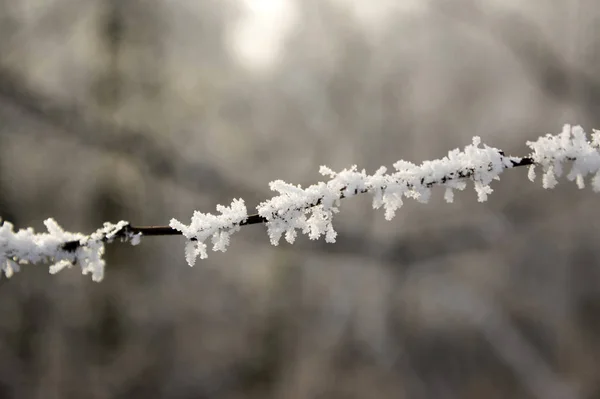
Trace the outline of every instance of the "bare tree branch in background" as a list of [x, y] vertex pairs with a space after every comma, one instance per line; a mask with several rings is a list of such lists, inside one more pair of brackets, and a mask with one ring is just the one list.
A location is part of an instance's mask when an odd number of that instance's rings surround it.
[[[147, 132], [125, 127], [118, 127], [92, 116], [80, 107], [61, 104], [48, 97], [31, 90], [16, 73], [0, 68], [0, 107], [2, 102], [15, 106], [29, 117], [51, 126], [66, 139], [73, 140], [83, 145], [103, 151], [124, 155], [146, 167], [149, 173], [158, 178], [166, 178], [198, 192], [223, 192], [241, 191], [250, 197], [256, 197], [255, 191], [244, 189], [237, 184], [231, 183], [221, 172], [207, 164], [182, 162], [174, 156], [178, 152], [167, 143], [156, 140]], [[0, 134], [11, 135], [10, 131], [0, 130]], [[39, 132], [43, 138], [45, 132]]]
[[[462, 0], [450, 2], [438, 1], [436, 10], [466, 25], [490, 33], [495, 39], [512, 53], [538, 87], [551, 98], [562, 103], [572, 103], [583, 113], [583, 117], [593, 124], [598, 120], [597, 111], [600, 104], [600, 82], [593, 76], [568, 62], [567, 58], [553, 48], [551, 41], [524, 16], [510, 10], [476, 0]], [[484, 9], [491, 6], [491, 10]]]

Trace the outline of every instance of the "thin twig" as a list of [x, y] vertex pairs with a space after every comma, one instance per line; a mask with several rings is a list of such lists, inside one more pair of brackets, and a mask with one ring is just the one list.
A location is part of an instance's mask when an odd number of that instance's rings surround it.
[[[140, 234], [143, 236], [165, 236], [182, 235], [182, 232], [169, 226], [138, 226], [126, 225], [112, 236], [111, 239], [116, 238], [124, 238], [132, 234]], [[440, 181], [428, 183], [427, 186], [431, 187], [437, 184], [442, 184], [452, 180], [466, 179], [471, 177], [475, 171], [470, 169], [465, 172], [459, 172], [456, 177], [443, 177]], [[267, 219], [258, 214], [252, 214], [239, 224], [241, 226], [266, 223]], [[517, 160], [511, 160], [512, 167], [529, 166], [535, 163], [532, 157], [524, 157]], [[73, 252], [81, 245], [79, 241], [71, 241], [64, 244], [62, 248], [66, 251]], [[369, 190], [363, 190], [357, 191], [353, 194], [360, 194], [365, 193]], [[316, 206], [320, 204], [320, 199], [310, 206]], [[500, 155], [504, 156], [504, 152], [500, 151]], [[106, 237], [102, 241], [109, 241]], [[343, 193], [340, 198], [345, 198]], [[344, 186], [341, 191], [345, 190]]]

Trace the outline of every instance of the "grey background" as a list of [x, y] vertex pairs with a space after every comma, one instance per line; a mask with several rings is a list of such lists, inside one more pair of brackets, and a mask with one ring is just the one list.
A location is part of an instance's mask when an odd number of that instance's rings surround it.
[[[287, 34], [277, 61], [269, 69], [253, 70], [231, 50], [231, 34], [246, 11], [234, 0], [0, 0], [0, 216], [20, 227], [43, 229], [42, 220], [52, 216], [67, 230], [90, 232], [106, 221], [126, 220], [140, 225], [167, 224], [172, 216], [187, 223], [194, 209], [213, 213], [216, 205], [242, 196], [250, 209], [269, 196], [268, 181], [279, 179], [305, 185], [320, 181], [319, 164], [339, 169], [356, 164], [371, 171], [400, 159], [416, 162], [442, 157], [448, 150], [469, 144], [472, 135], [513, 155], [527, 155], [526, 142], [546, 133], [558, 133], [565, 122], [600, 128], [599, 5], [591, 0], [520, 1], [424, 0], [417, 9], [389, 8], [371, 25], [343, 1], [296, 0], [297, 21]], [[249, 226], [233, 236], [228, 253], [212, 253], [193, 268], [186, 266], [181, 237], [147, 237], [138, 248], [115, 244], [108, 247], [106, 279], [98, 285], [74, 269], [50, 277], [45, 266], [26, 267], [11, 280], [0, 279], [0, 398], [595, 398], [600, 396], [600, 283], [598, 197], [567, 182], [548, 192], [527, 180], [525, 169], [506, 172], [487, 203], [479, 204], [472, 189], [456, 195], [454, 204], [446, 204], [439, 189], [427, 206], [408, 201], [391, 223], [371, 208], [370, 197], [347, 200], [334, 223], [339, 233], [336, 245], [299, 238], [297, 244], [271, 247], [263, 226]]]

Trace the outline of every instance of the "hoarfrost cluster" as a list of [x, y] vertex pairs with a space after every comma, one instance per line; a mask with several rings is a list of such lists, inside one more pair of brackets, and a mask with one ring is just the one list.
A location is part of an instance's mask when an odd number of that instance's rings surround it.
[[220, 251], [225, 252], [229, 243], [229, 238], [231, 234], [239, 230], [241, 222], [247, 218], [247, 211], [243, 199], [233, 201], [230, 207], [226, 207], [221, 205], [217, 205], [217, 209], [222, 215], [205, 214], [195, 210], [189, 226], [187, 226], [175, 219], [171, 219], [170, 226], [174, 229], [180, 231], [188, 240], [185, 250], [186, 255], [186, 259], [189, 265], [193, 266], [198, 256], [202, 259], [207, 257], [205, 240], [211, 237], [214, 251]]
[[535, 165], [541, 166], [544, 172], [543, 181], [543, 188], [554, 188], [557, 183], [557, 177], [561, 177], [563, 173], [563, 164], [567, 161], [572, 161], [572, 168], [566, 179], [571, 181], [575, 180], [577, 185], [582, 190], [585, 186], [584, 179], [586, 175], [593, 174], [592, 187], [594, 192], [600, 192], [600, 150], [600, 131], [594, 129], [589, 142], [587, 136], [582, 127], [565, 125], [562, 132], [558, 135], [547, 135], [534, 142], [526, 142], [533, 152], [530, 156], [535, 163], [530, 166], [528, 176], [532, 182], [535, 178]]
[[[559, 135], [547, 135], [527, 144], [533, 152], [526, 158], [506, 156], [502, 150], [482, 144], [479, 137], [474, 137], [472, 143], [462, 150], [451, 150], [446, 157], [417, 165], [406, 161], [398, 161], [393, 165], [394, 170], [389, 173], [384, 166], [371, 175], [355, 166], [336, 172], [322, 165], [319, 172], [329, 180], [305, 188], [278, 180], [270, 182], [270, 188], [279, 194], [257, 205], [258, 215], [248, 215], [243, 199], [235, 199], [230, 206], [217, 205], [218, 215], [195, 211], [189, 225], [172, 218], [169, 227], [187, 237], [185, 251], [187, 263], [192, 266], [198, 257], [207, 258], [207, 241], [210, 237], [213, 251], [226, 251], [232, 234], [236, 232], [252, 218], [254, 222], [264, 223], [272, 244], [277, 246], [283, 236], [288, 243], [293, 243], [299, 231], [314, 240], [324, 236], [327, 242], [334, 243], [337, 235], [332, 223], [334, 214], [338, 214], [342, 199], [365, 193], [373, 194], [373, 209], [384, 208], [386, 220], [391, 220], [406, 198], [411, 198], [423, 203], [428, 202], [433, 186], [445, 187], [444, 199], [452, 203], [454, 190], [464, 190], [471, 179], [480, 202], [486, 201], [492, 190], [490, 185], [493, 180], [498, 180], [501, 173], [508, 168], [530, 165], [529, 178], [535, 180], [535, 166], [543, 169], [543, 188], [554, 188], [566, 162], [572, 164], [567, 179], [576, 181], [578, 187], [583, 188], [585, 176], [593, 173], [592, 184], [594, 192], [600, 191], [600, 131], [594, 130], [589, 141], [582, 127], [566, 125]], [[136, 245], [141, 237], [127, 232], [128, 223], [108, 224], [89, 236], [63, 231], [54, 220], [48, 219], [45, 223], [48, 233], [35, 234], [31, 228], [14, 232], [12, 224], [5, 222], [0, 228], [0, 266], [8, 278], [19, 269], [19, 264], [51, 262], [50, 273], [54, 273], [78, 263], [84, 274], [91, 273], [94, 281], [101, 281], [104, 271], [104, 244], [118, 236]], [[65, 243], [78, 243], [73, 250], [65, 249]]]
[[[101, 281], [104, 276], [105, 263], [103, 256], [106, 242], [111, 242], [115, 237], [129, 223], [122, 221], [116, 224], [104, 223], [103, 227], [89, 235], [67, 232], [60, 227], [57, 222], [50, 218], [44, 221], [48, 233], [35, 233], [32, 228], [21, 229], [15, 233], [14, 227], [10, 222], [4, 221], [0, 227], [0, 268], [8, 278], [20, 270], [20, 265], [40, 263], [51, 263], [48, 271], [52, 274], [57, 273], [66, 267], [80, 266], [83, 274], [91, 274], [92, 281]], [[124, 237], [136, 246], [140, 241], [140, 236], [130, 234]], [[68, 248], [71, 243], [73, 248]]]

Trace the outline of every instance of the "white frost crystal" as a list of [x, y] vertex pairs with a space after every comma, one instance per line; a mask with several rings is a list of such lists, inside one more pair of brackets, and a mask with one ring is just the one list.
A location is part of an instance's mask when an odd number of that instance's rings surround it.
[[[65, 268], [78, 264], [81, 268], [83, 274], [91, 273], [93, 281], [101, 281], [104, 275], [105, 263], [103, 259], [105, 241], [110, 242], [116, 233], [129, 224], [124, 221], [115, 224], [105, 223], [103, 227], [88, 236], [80, 233], [65, 232], [54, 219], [48, 219], [44, 221], [48, 233], [35, 233], [32, 228], [22, 229], [15, 233], [13, 224], [5, 221], [0, 227], [0, 268], [8, 278], [21, 269], [19, 265], [46, 262], [51, 263], [49, 270], [52, 275]], [[79, 243], [71, 250], [64, 249], [64, 244], [73, 242]]]
[[175, 219], [171, 219], [170, 226], [174, 229], [180, 231], [188, 240], [185, 247], [186, 259], [189, 265], [193, 266], [198, 256], [202, 259], [207, 257], [206, 245], [204, 242], [212, 236], [213, 250], [224, 252], [229, 244], [229, 238], [232, 233], [238, 231], [240, 227], [240, 223], [248, 217], [245, 202], [241, 199], [235, 199], [229, 208], [218, 204], [217, 209], [222, 215], [214, 215], [197, 211], [194, 212], [190, 225], [186, 225]]
[[[529, 141], [527, 145], [534, 151], [531, 155], [536, 165], [542, 166], [543, 172], [543, 188], [554, 188], [558, 182], [556, 178], [561, 176], [563, 172], [563, 165], [568, 161], [572, 161], [572, 168], [566, 179], [575, 180], [579, 188], [585, 188], [584, 178], [589, 174], [594, 174], [592, 185], [595, 192], [600, 191], [598, 172], [600, 168], [600, 131], [594, 130], [592, 134], [592, 140], [588, 141], [587, 136], [582, 127], [578, 126], [564, 125], [562, 132], [557, 135], [546, 135], [533, 142]], [[529, 177], [533, 182], [535, 175], [532, 165]]]

